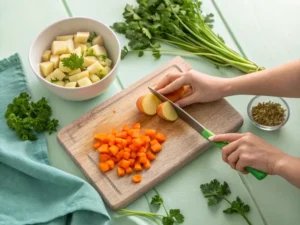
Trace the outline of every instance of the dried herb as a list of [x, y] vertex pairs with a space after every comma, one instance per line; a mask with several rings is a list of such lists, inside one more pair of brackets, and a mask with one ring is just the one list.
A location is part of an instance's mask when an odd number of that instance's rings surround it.
[[283, 123], [285, 118], [285, 111], [286, 111], [281, 105], [281, 104], [269, 101], [270, 102], [262, 102], [257, 105], [253, 107], [252, 108], [252, 116], [254, 120], [255, 121], [260, 124], [266, 126], [275, 126], [279, 125]]

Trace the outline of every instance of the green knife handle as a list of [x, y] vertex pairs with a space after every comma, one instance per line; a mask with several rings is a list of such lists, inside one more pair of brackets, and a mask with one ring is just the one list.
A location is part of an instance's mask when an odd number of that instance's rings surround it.
[[[246, 170], [259, 180], [260, 180], [264, 179], [267, 175], [267, 174], [263, 172], [250, 167], [246, 167], [245, 170]], [[216, 135], [209, 130], [205, 129], [204, 129], [201, 134], [202, 136], [208, 140], [210, 139], [208, 138]], [[222, 149], [224, 147], [230, 143], [226, 142], [213, 142], [213, 144]]]

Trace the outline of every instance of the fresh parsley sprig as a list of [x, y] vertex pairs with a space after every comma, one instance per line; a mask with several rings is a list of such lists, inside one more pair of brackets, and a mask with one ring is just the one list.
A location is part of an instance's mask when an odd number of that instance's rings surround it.
[[75, 53], [71, 53], [70, 57], [63, 58], [61, 61], [62, 61], [63, 66], [68, 68], [72, 70], [79, 69], [85, 69], [84, 65], [83, 67], [84, 60], [83, 56], [80, 56], [80, 57], [76, 54]]
[[[138, 216], [146, 218], [151, 220], [157, 224], [158, 225], [167, 225], [182, 224], [184, 221], [184, 217], [181, 212], [180, 209], [171, 209], [168, 211], [165, 206], [162, 198], [159, 194], [155, 188], [156, 195], [153, 196], [149, 206], [151, 210], [151, 206], [158, 206], [157, 212], [158, 211], [160, 206], [164, 207], [165, 215], [157, 213], [149, 212], [143, 212], [131, 210], [123, 209], [119, 210], [120, 217], [119, 215], [118, 218], [126, 216]], [[161, 224], [160, 222], [161, 219]]]
[[227, 214], [235, 214], [235, 213], [239, 214], [244, 218], [248, 225], [251, 225], [251, 223], [247, 217], [246, 217], [245, 213], [248, 213], [250, 210], [250, 206], [245, 204], [238, 196], [234, 201], [230, 202], [227, 198], [226, 196], [230, 194], [231, 194], [231, 192], [228, 184], [225, 181], [222, 185], [216, 178], [209, 183], [201, 184], [200, 188], [204, 196], [204, 197], [208, 199], [208, 205], [211, 206], [218, 204], [221, 200], [224, 200], [230, 204], [230, 207], [222, 211]]

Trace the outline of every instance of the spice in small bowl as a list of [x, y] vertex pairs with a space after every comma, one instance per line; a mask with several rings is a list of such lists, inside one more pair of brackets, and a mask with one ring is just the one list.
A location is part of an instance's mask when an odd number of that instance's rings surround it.
[[249, 119], [250, 117], [252, 123], [261, 129], [270, 131], [279, 129], [280, 128], [286, 123], [289, 117], [289, 108], [287, 104], [283, 99], [279, 97], [261, 96], [255, 96], [249, 103], [248, 107], [248, 111]]

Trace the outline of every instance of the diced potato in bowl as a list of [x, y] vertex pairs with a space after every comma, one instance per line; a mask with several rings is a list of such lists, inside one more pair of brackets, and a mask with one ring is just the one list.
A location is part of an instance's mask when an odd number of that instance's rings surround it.
[[45, 50], [41, 56], [40, 70], [45, 79], [55, 85], [67, 88], [73, 88], [89, 86], [100, 81], [111, 71], [113, 62], [109, 57], [108, 53], [105, 47], [105, 44], [101, 35], [94, 32], [79, 31], [74, 34], [62, 34], [54, 39], [51, 44], [51, 49]]

